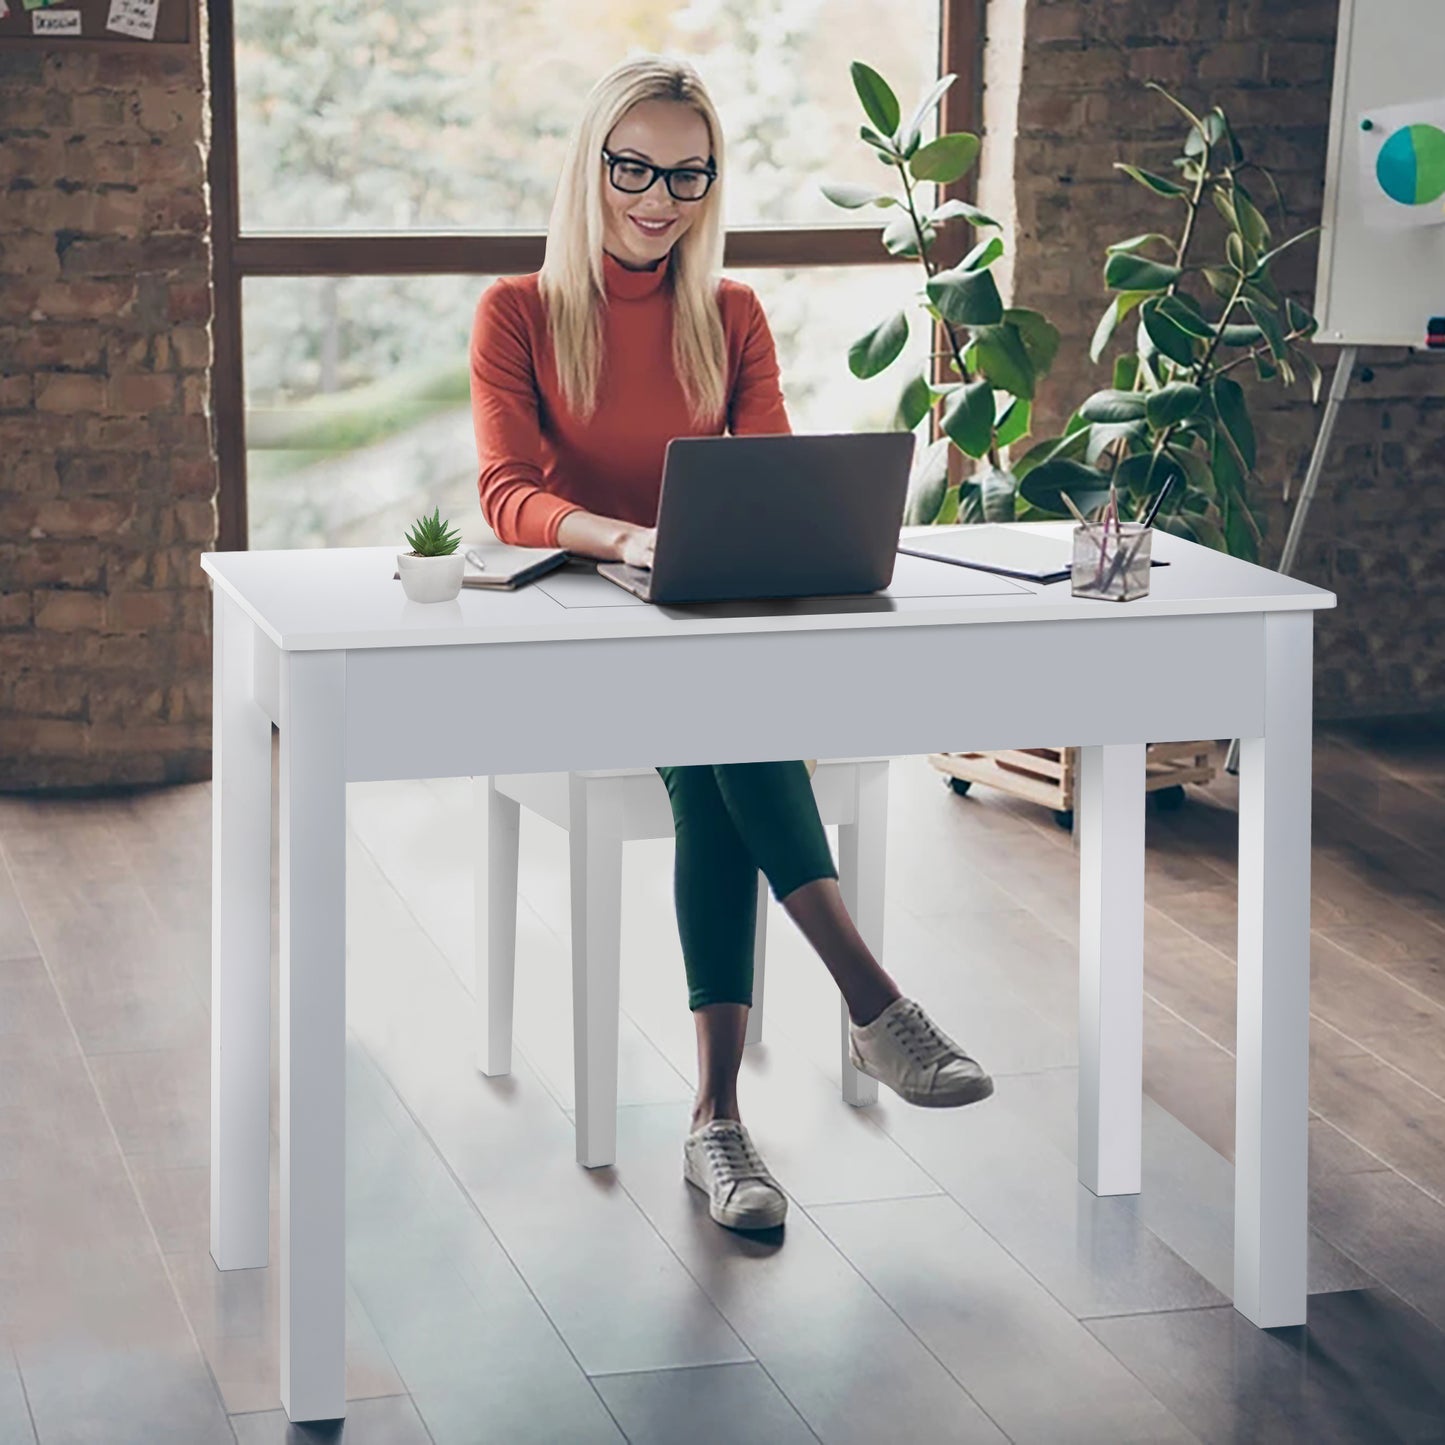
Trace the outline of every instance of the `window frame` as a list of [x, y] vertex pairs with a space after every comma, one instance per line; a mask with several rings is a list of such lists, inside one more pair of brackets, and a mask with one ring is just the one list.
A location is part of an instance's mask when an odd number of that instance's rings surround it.
[[[541, 268], [545, 232], [243, 233], [239, 226], [239, 170], [233, 0], [208, 0], [208, 38], [212, 142], [207, 171], [212, 203], [213, 356], [212, 369], [213, 438], [219, 466], [218, 550], [244, 550], [249, 543], [241, 305], [243, 282], [250, 277], [527, 274]], [[785, 268], [872, 265], [890, 260], [879, 244], [881, 225], [736, 227], [727, 232], [723, 264], [730, 268]], [[955, 73], [958, 77], [943, 98], [943, 129], [982, 131], [983, 0], [940, 0], [939, 74]], [[961, 237], [948, 228], [935, 253], [945, 266], [962, 256]], [[973, 199], [973, 175], [944, 190], [945, 196]]]

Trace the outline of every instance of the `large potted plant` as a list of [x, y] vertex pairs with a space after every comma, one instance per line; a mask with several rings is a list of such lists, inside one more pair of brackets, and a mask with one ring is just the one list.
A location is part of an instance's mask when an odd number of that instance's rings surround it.
[[[1005, 306], [990, 268], [1005, 249], [997, 235], [977, 242], [955, 265], [944, 268], [934, 252], [944, 227], [966, 225], [977, 231], [998, 230], [997, 222], [963, 199], [928, 200], [932, 187], [953, 185], [971, 170], [979, 156], [980, 138], [969, 132], [945, 133], [924, 142], [923, 129], [956, 76], [942, 76], [904, 121], [899, 100], [885, 79], [862, 61], [851, 66], [853, 85], [867, 120], [859, 137], [895, 175], [899, 190], [851, 184], [825, 184], [821, 190], [833, 204], [852, 210], [874, 207], [892, 210], [880, 240], [890, 255], [918, 258], [924, 274], [919, 303], [941, 344], [947, 377], [936, 381], [930, 361], [906, 381], [898, 405], [896, 425], [911, 431], [937, 409], [941, 435], [924, 453], [915, 471], [904, 519], [907, 524], [1014, 519], [1016, 483], [1002, 459], [1003, 449], [1027, 435], [1036, 383], [1048, 372], [1058, 345], [1058, 331], [1036, 310]], [[902, 356], [909, 336], [910, 311], [900, 308], [857, 339], [849, 350], [852, 374], [865, 379], [882, 373]], [[952, 484], [947, 470], [950, 447], [979, 464], [971, 476]]]
[[[1282, 291], [1272, 271], [1278, 256], [1319, 229], [1314, 226], [1279, 240], [1243, 177], [1278, 194], [1268, 173], [1248, 160], [1221, 106], [1199, 116], [1156, 84], [1149, 85], [1186, 121], [1182, 147], [1167, 176], [1121, 162], [1117, 168], [1177, 212], [1175, 225], [1118, 241], [1106, 249], [1103, 283], [1113, 294], [1094, 333], [1089, 356], [1098, 363], [1125, 318], [1135, 317], [1133, 343], [1113, 363], [1112, 385], [1087, 397], [1058, 436], [1038, 443], [1012, 468], [1020, 486], [1020, 516], [1066, 516], [1065, 494], [1086, 514], [1100, 510], [1113, 482], [1136, 518], [1167, 488], [1155, 525], [1250, 560], [1257, 560], [1264, 527], [1256, 499], [1256, 441], [1245, 392], [1237, 378], [1244, 373], [1289, 387], [1302, 378], [1317, 401], [1322, 375], [1303, 344], [1317, 328], [1309, 308]], [[1199, 256], [1200, 218], [1210, 210], [1224, 219], [1223, 255]]]

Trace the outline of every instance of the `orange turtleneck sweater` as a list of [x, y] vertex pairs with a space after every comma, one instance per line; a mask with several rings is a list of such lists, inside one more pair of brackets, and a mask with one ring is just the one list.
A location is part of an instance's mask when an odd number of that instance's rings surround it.
[[727, 344], [727, 425], [700, 429], [689, 415], [684, 394], [672, 366], [672, 305], [666, 260], [653, 271], [632, 271], [604, 252], [607, 304], [604, 329], [605, 361], [595, 414], [584, 423], [564, 404], [557, 380], [537, 274], [498, 279], [480, 296], [470, 342], [471, 396], [480, 467], [478, 486], [482, 515], [502, 543], [556, 547], [557, 526], [568, 512], [584, 509], [649, 527], [655, 525], [666, 443], [673, 437], [713, 433], [772, 434], [789, 432], [773, 340], [759, 301], [751, 289], [733, 280], [720, 280], [718, 297]]

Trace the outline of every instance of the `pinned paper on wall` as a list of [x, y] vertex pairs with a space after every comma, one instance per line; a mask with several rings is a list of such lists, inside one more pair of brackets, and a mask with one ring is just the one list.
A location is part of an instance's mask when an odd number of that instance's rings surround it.
[[77, 36], [82, 34], [81, 12], [77, 10], [66, 10], [45, 8], [34, 10], [32, 14], [32, 30], [35, 35], [68, 35]]
[[1364, 220], [1370, 228], [1393, 230], [1445, 224], [1445, 98], [1371, 108], [1357, 117]]
[[107, 30], [115, 31], [144, 40], [154, 40], [160, 0], [111, 0], [106, 26]]

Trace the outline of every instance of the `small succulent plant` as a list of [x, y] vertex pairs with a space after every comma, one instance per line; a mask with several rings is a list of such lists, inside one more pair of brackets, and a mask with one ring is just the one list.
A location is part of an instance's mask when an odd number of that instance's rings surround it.
[[406, 535], [406, 540], [412, 549], [413, 555], [424, 557], [439, 557], [453, 554], [460, 542], [460, 532], [450, 527], [449, 521], [440, 518], [438, 506], [430, 517], [424, 516], [418, 518], [413, 527]]

